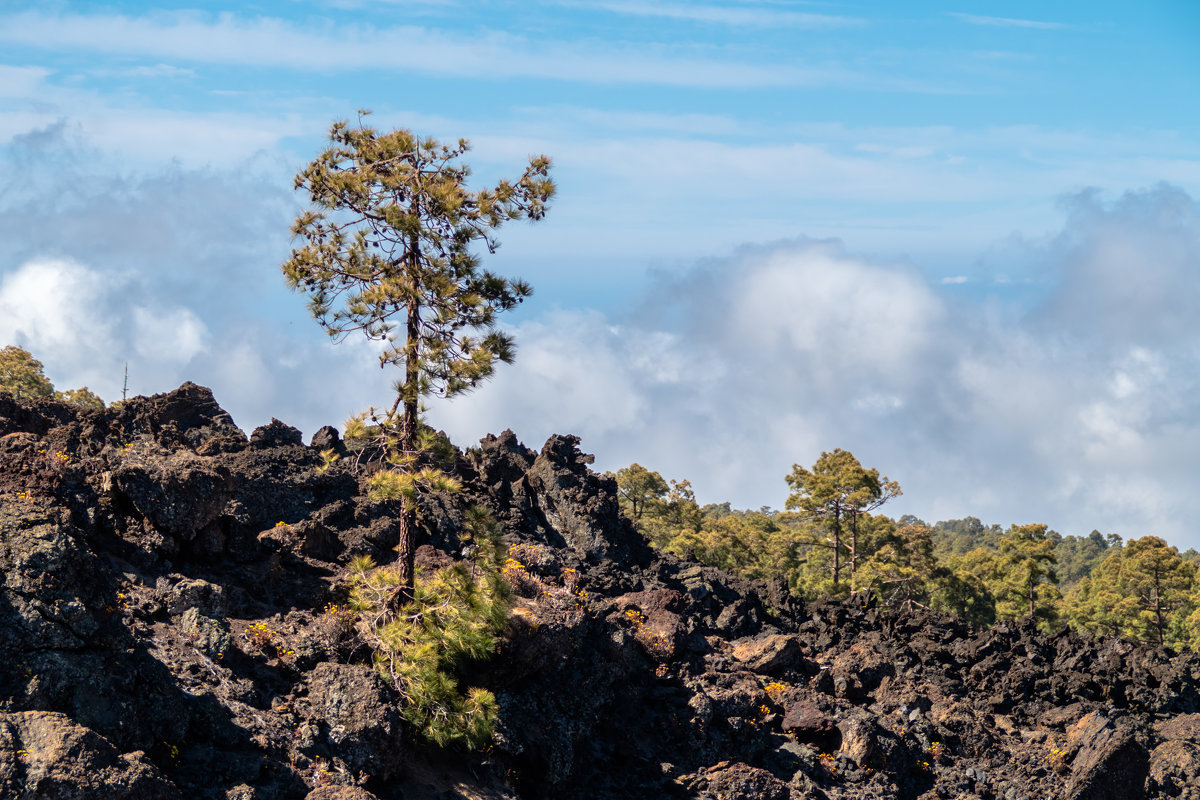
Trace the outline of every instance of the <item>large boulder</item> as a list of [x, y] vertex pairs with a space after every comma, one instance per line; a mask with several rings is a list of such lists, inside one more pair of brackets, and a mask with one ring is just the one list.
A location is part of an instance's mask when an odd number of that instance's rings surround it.
[[222, 514], [233, 496], [234, 482], [229, 470], [208, 457], [200, 457], [185, 451], [178, 451], [167, 456], [130, 459], [112, 472], [112, 486], [131, 503], [141, 515], [163, 532], [188, 541]]
[[365, 772], [385, 777], [395, 774], [403, 761], [402, 724], [395, 699], [377, 672], [365, 666], [322, 662], [315, 667], [309, 679], [308, 700], [313, 717], [319, 722], [330, 752], [344, 761], [351, 770]]
[[1185, 789], [1195, 792], [1196, 797], [1200, 797], [1200, 714], [1192, 713], [1161, 721], [1155, 725], [1155, 732], [1163, 741], [1151, 751], [1149, 759], [1148, 781], [1147, 786], [1150, 791], [1168, 797], [1180, 797]]
[[783, 634], [768, 634], [733, 643], [732, 656], [743, 664], [746, 668], [758, 673], [771, 675], [780, 673], [788, 669], [794, 669], [802, 658], [802, 649], [797, 636]]
[[0, 796], [44, 800], [177, 800], [182, 797], [178, 789], [140, 752], [121, 754], [102, 736], [59, 713], [34, 711], [0, 714]]
[[1067, 734], [1068, 753], [1073, 753], [1072, 770], [1067, 785], [1067, 800], [1125, 800], [1142, 796], [1149, 765], [1148, 755], [1133, 726], [1128, 720], [1113, 721], [1100, 712], [1092, 712], [1083, 717]]

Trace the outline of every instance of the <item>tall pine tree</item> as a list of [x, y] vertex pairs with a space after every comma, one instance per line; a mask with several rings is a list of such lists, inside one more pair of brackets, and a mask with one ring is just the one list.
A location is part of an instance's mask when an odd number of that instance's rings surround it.
[[548, 156], [533, 156], [518, 179], [473, 192], [465, 187], [471, 169], [459, 160], [470, 148], [464, 139], [451, 147], [402, 129], [382, 133], [362, 123], [367, 112], [359, 112], [357, 125], [336, 121], [330, 131], [331, 145], [296, 177], [296, 188], [308, 191], [313, 207], [296, 218], [291, 232], [302, 241], [282, 268], [292, 289], [308, 294], [310, 311], [336, 342], [357, 331], [383, 343], [379, 365], [398, 367], [402, 373], [391, 408], [372, 416], [373, 430], [393, 467], [372, 477], [374, 496], [401, 499], [397, 550], [400, 585], [394, 604], [412, 596], [418, 493], [453, 486], [446, 476], [422, 462], [420, 399], [427, 395], [451, 396], [470, 390], [492, 374], [497, 361], [511, 362], [514, 350], [511, 338], [495, 328], [496, 313], [513, 308], [532, 292], [525, 282], [507, 279], [481, 269], [475, 245], [496, 251], [495, 230], [508, 220], [541, 220], [555, 191]]

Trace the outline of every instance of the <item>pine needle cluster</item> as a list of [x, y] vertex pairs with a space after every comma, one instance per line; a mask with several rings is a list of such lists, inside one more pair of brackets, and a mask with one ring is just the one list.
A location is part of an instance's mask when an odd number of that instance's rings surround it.
[[351, 563], [351, 605], [367, 623], [368, 639], [374, 650], [376, 667], [405, 697], [403, 715], [419, 738], [440, 748], [456, 744], [479, 750], [490, 741], [499, 714], [495, 696], [485, 688], [464, 686], [460, 675], [464, 665], [486, 659], [494, 652], [499, 635], [506, 627], [510, 605], [510, 592], [500, 573], [506, 550], [497, 537], [497, 524], [488, 513], [476, 510], [468, 516], [469, 534], [474, 546], [471, 558], [432, 571], [416, 570], [412, 599], [401, 606], [397, 614], [390, 613], [390, 602], [402, 585], [396, 565], [379, 567], [366, 555]]

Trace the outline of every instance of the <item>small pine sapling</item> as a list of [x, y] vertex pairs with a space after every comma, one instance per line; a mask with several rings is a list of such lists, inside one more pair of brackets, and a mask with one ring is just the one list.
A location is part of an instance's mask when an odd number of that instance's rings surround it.
[[477, 750], [489, 743], [499, 712], [493, 693], [479, 687], [464, 687], [459, 676], [465, 663], [484, 660], [494, 652], [498, 636], [507, 624], [511, 592], [501, 573], [505, 553], [494, 518], [484, 510], [473, 509], [467, 519], [471, 557], [431, 571], [416, 570], [412, 598], [393, 614], [387, 607], [402, 579], [396, 565], [378, 566], [367, 555], [351, 562], [351, 605], [365, 622], [378, 671], [404, 695], [403, 715], [419, 738], [440, 747], [458, 744]]

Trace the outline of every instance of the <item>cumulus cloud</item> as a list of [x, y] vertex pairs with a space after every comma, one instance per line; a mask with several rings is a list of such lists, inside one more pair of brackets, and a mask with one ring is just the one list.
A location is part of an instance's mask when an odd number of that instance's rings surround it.
[[356, 353], [352, 344], [335, 349], [305, 313], [303, 300], [287, 292], [279, 267], [289, 249], [289, 225], [299, 203], [284, 189], [291, 184], [251, 161], [226, 169], [168, 166], [142, 172], [118, 170], [68, 122], [22, 133], [0, 151], [0, 343], [24, 346], [44, 362], [48, 376], [60, 389], [86, 385], [108, 400], [121, 397], [126, 361], [131, 393], [147, 394], [168, 391], [187, 379], [213, 387], [241, 424], [252, 427], [279, 416], [311, 433], [322, 424], [339, 423], [368, 398], [385, 398], [388, 381], [380, 376], [370, 352]]
[[299, 204], [288, 190], [288, 178], [249, 159], [227, 169], [183, 167], [175, 163], [140, 172], [118, 166], [71, 122], [62, 121], [17, 135], [0, 152], [0, 269], [9, 270], [32, 259], [50, 257], [75, 261], [106, 273], [136, 273], [141, 278], [126, 290], [145, 293], [132, 300], [149, 308], [183, 296], [205, 308], [205, 320], [240, 318], [252, 312], [271, 314], [270, 300], [283, 284], [276, 267], [288, 250], [290, 222]]
[[477, 394], [434, 411], [434, 419], [465, 441], [506, 425], [535, 446], [552, 431], [577, 431], [603, 467], [614, 469], [636, 460], [671, 476], [691, 479], [703, 500], [780, 507], [787, 491], [782, 479], [794, 461], [810, 465], [822, 451], [842, 446], [901, 482], [907, 493], [891, 510], [936, 519], [973, 515], [1000, 523], [1043, 521], [1065, 533], [1085, 534], [1093, 528], [1135, 536], [1158, 533], [1183, 546], [1200, 545], [1190, 523], [1200, 510], [1191, 482], [1200, 471], [1200, 412], [1195, 375], [1200, 374], [1200, 328], [1189, 315], [1200, 278], [1200, 218], [1195, 201], [1176, 188], [1160, 186], [1106, 201], [1092, 191], [1067, 198], [1068, 220], [1060, 234], [1027, 247], [1045, 271], [1050, 290], [1033, 307], [1012, 305], [963, 287], [934, 285], [905, 267], [858, 258], [834, 241], [800, 240], [746, 250], [737, 256], [658, 283], [638, 310], [617, 321], [573, 312], [518, 327], [519, 361]]
[[210, 333], [194, 311], [175, 305], [141, 306], [137, 298], [146, 296], [136, 273], [103, 273], [69, 259], [33, 259], [0, 277], [0, 340], [27, 348], [46, 364], [49, 377], [62, 389], [87, 385], [110, 399], [119, 396], [124, 361], [133, 360], [144, 370], [180, 375], [207, 346]]

